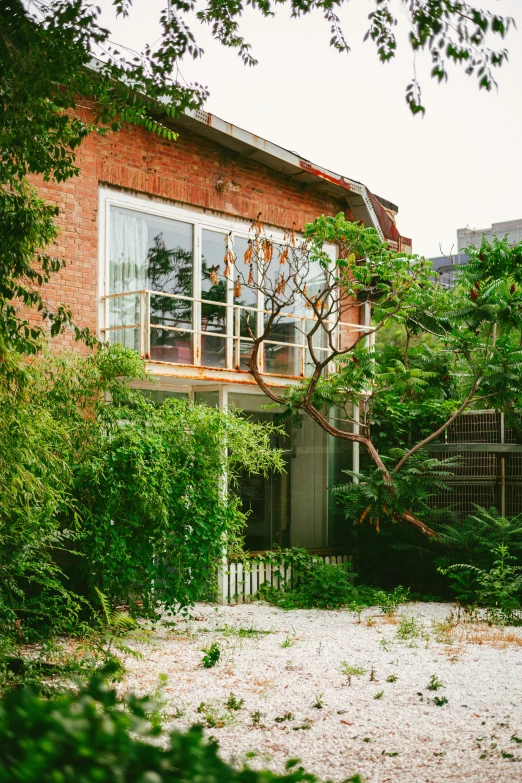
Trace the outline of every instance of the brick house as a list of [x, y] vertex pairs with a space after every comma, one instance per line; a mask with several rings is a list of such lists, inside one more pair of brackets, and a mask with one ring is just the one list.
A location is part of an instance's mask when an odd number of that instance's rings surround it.
[[[239, 257], [247, 246], [251, 221], [258, 213], [276, 241], [292, 224], [298, 229], [319, 215], [344, 212], [347, 218], [375, 227], [394, 249], [410, 251], [411, 241], [402, 237], [395, 224], [396, 206], [372, 194], [364, 185], [329, 171], [203, 111], [188, 112], [173, 124], [180, 137], [176, 142], [166, 141], [140, 127], [128, 127], [116, 134], [89, 137], [78, 152], [80, 176], [59, 185], [39, 182], [40, 195], [60, 207], [58, 250], [67, 260], [67, 267], [47, 290], [51, 305], [64, 301], [72, 307], [77, 323], [95, 329], [101, 339], [132, 346], [144, 356], [157, 384], [142, 383], [143, 390], [159, 402], [167, 396], [181, 396], [219, 406], [237, 406], [258, 420], [268, 420], [275, 414], [263, 408], [267, 401], [244, 365], [250, 342], [241, 329], [241, 314], [250, 309], [262, 326], [263, 304], [251, 290], [239, 300], [234, 298], [233, 279], [222, 276], [225, 251], [232, 248]], [[239, 487], [245, 509], [250, 509], [246, 543], [251, 550], [265, 550], [275, 545], [298, 545], [317, 550], [334, 549], [340, 545], [335, 514], [328, 489], [352, 463], [352, 447], [328, 437], [311, 419], [305, 419], [300, 426], [288, 424], [276, 445], [284, 449], [287, 472], [272, 477], [244, 476]], [[291, 326], [263, 350], [263, 370], [268, 384], [281, 389], [306, 374], [305, 345]]]

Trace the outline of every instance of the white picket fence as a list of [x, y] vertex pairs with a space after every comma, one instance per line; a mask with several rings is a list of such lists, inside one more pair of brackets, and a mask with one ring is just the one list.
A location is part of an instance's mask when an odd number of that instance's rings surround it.
[[[218, 578], [218, 602], [223, 605], [241, 603], [251, 600], [256, 596], [261, 585], [267, 583], [276, 588], [282, 587], [291, 581], [292, 573], [291, 567], [277, 566], [270, 563], [252, 559], [244, 562], [225, 562], [221, 568]], [[329, 556], [319, 558], [328, 564], [340, 564], [349, 560], [348, 555], [342, 556]]]

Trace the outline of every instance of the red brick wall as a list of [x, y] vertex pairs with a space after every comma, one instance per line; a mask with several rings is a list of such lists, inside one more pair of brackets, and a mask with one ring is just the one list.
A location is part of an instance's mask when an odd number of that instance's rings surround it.
[[[67, 268], [54, 278], [46, 293], [49, 303], [54, 306], [62, 302], [71, 306], [78, 325], [97, 330], [98, 264], [98, 189], [101, 184], [182, 204], [213, 210], [221, 215], [251, 219], [260, 212], [263, 223], [283, 228], [291, 227], [294, 222], [297, 229], [321, 214], [334, 214], [344, 210], [348, 219], [354, 219], [344, 203], [310, 188], [302, 188], [292, 177], [278, 173], [183, 128], [179, 128], [179, 139], [175, 142], [166, 141], [140, 127], [129, 126], [119, 133], [103, 136], [91, 135], [82, 145], [77, 156], [80, 175], [62, 184], [38, 183], [39, 192], [45, 199], [57, 204], [60, 209], [59, 223], [60, 231], [54, 252], [66, 258]], [[223, 192], [216, 190], [217, 179], [234, 182], [234, 188]], [[72, 337], [65, 337], [61, 343], [72, 344]]]

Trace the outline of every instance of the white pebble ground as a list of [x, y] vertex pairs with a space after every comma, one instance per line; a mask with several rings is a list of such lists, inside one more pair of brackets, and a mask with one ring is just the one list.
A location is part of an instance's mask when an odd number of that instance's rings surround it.
[[[169, 677], [163, 695], [167, 728], [184, 730], [194, 723], [207, 723], [205, 733], [218, 739], [222, 758], [240, 765], [250, 751], [258, 754], [249, 764], [282, 772], [287, 758], [299, 758], [303, 766], [322, 780], [341, 781], [358, 772], [365, 783], [435, 783], [465, 781], [469, 783], [506, 783], [522, 781], [522, 629], [495, 629], [483, 624], [449, 624], [444, 622], [454, 607], [448, 604], [411, 603], [401, 607], [395, 618], [385, 618], [378, 608], [366, 610], [360, 618], [348, 611], [280, 610], [261, 602], [225, 607], [197, 604], [191, 620], [176, 619], [172, 625], [161, 625], [147, 644], [133, 643], [143, 658], [125, 660], [128, 672], [120, 690], [148, 693], [157, 688], [160, 673]], [[222, 654], [213, 668], [202, 667], [203, 648], [216, 641]], [[244, 703], [236, 710], [225, 707], [231, 693]], [[428, 687], [432, 674], [444, 686], [431, 691]], [[343, 670], [358, 669], [364, 674], [343, 674]], [[251, 629], [270, 633], [244, 633]]]

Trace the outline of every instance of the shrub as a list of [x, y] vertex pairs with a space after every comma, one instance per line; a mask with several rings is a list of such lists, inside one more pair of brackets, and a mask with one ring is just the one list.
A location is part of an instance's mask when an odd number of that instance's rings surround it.
[[488, 613], [491, 620], [515, 624], [519, 624], [522, 620], [522, 608], [520, 600], [522, 593], [522, 567], [511, 563], [517, 559], [509, 553], [508, 545], [501, 543], [492, 550], [495, 560], [491, 569], [485, 570], [469, 564], [457, 564], [439, 570], [449, 577], [458, 596], [462, 583], [461, 574], [468, 575], [473, 579], [473, 592], [477, 602], [488, 608]]
[[0, 626], [21, 640], [52, 629], [58, 632], [77, 627], [78, 618], [93, 615], [90, 606], [99, 604], [99, 589], [112, 604], [126, 604], [133, 612], [152, 616], [162, 603], [171, 611], [182, 609], [210, 592], [224, 543], [231, 549], [240, 547], [245, 517], [234, 494], [223, 492], [223, 475], [232, 482], [240, 469], [255, 473], [281, 468], [280, 454], [270, 447], [271, 426], [249, 422], [235, 414], [170, 398], [160, 407], [126, 382], [145, 378], [143, 362], [135, 352], [120, 346], [105, 347], [86, 357], [64, 355], [37, 359], [26, 370], [32, 380], [17, 394], [0, 378]]
[[296, 548], [292, 550], [286, 550], [272, 556], [272, 560], [277, 561], [279, 557], [286, 565], [291, 564], [292, 568], [292, 575], [291, 582], [287, 585], [283, 584], [284, 592], [266, 585], [261, 587], [260, 593], [265, 599], [286, 609], [297, 608], [311, 608], [332, 609], [344, 607], [354, 602], [357, 592], [353, 584], [355, 575], [352, 570], [351, 563], [335, 564], [327, 564], [319, 558], [312, 555], [301, 549]]
[[299, 547], [264, 554], [262, 559], [270, 561], [274, 567], [282, 566], [285, 573], [291, 567], [291, 578], [287, 580], [281, 577], [280, 582], [282, 590], [274, 588], [265, 583], [260, 587], [260, 597], [284, 609], [305, 608], [333, 609], [348, 608], [356, 610], [362, 607], [378, 605], [396, 606], [407, 598], [408, 591], [399, 588], [391, 594], [365, 585], [355, 586], [354, 582], [357, 576], [350, 562], [340, 564], [326, 563], [320, 558]]
[[[201, 727], [193, 727], [185, 734], [173, 732], [166, 748], [151, 743], [149, 738], [158, 737], [161, 731], [156, 705], [150, 698], [129, 696], [119, 704], [114, 690], [109, 690], [102, 680], [94, 678], [76, 693], [69, 691], [47, 701], [29, 688], [9, 692], [0, 703], [0, 783], [75, 783], [79, 781], [94, 781], [101, 783], [192, 783], [199, 780], [208, 783], [269, 783], [274, 780], [283, 783], [313, 782], [317, 779], [297, 766], [296, 760], [288, 762], [286, 775], [277, 775], [267, 771], [256, 772], [247, 768], [235, 770], [218, 757], [216, 742], [205, 742]], [[350, 779], [354, 783], [361, 780], [356, 776]]]

